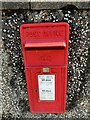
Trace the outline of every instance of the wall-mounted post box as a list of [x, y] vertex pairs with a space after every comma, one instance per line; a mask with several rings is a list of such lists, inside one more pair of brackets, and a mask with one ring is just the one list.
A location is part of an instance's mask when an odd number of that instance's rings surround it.
[[24, 59], [24, 63], [26, 75], [27, 86], [28, 90], [28, 94], [30, 106], [30, 109], [32, 113], [61, 113], [65, 112], [66, 106], [66, 93], [67, 77], [68, 57], [68, 50], [69, 30], [69, 25], [66, 23], [60, 22], [62, 23], [57, 22], [59, 23], [41, 23], [29, 24], [25, 24], [21, 25], [20, 30], [21, 39], [22, 45], [22, 51]]

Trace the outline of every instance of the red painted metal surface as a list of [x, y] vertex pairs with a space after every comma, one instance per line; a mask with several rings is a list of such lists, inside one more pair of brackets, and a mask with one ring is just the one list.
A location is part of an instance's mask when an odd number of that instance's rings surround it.
[[[59, 23], [41, 23], [29, 24], [25, 24], [21, 25], [20, 30], [21, 39], [22, 47], [22, 51], [24, 59], [24, 62], [26, 77], [28, 91], [29, 103], [30, 107], [30, 111], [33, 113], [64, 113], [66, 109], [66, 95], [67, 77], [68, 57], [68, 50], [69, 30], [69, 25], [66, 23], [63, 22]], [[53, 79], [48, 82], [47, 78]], [[45, 81], [42, 80], [43, 76]], [[45, 70], [47, 71], [43, 71], [43, 67]], [[46, 84], [47, 90], [45, 87]], [[50, 83], [51, 85], [51, 86], [49, 85]], [[48, 72], [47, 70], [48, 67]], [[46, 79], [45, 77], [46, 74]], [[43, 85], [43, 89], [42, 87]], [[50, 97], [49, 95], [50, 93]]]

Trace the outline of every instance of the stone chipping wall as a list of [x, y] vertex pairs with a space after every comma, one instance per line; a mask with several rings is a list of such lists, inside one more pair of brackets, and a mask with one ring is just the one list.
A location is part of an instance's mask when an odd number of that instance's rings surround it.
[[[61, 118], [81, 118], [88, 119], [88, 86], [88, 77], [89, 73], [88, 69], [89, 59], [89, 42], [90, 38], [87, 36], [89, 29], [89, 17], [90, 17], [89, 13], [90, 11], [86, 10], [80, 10], [67, 8], [66, 10], [65, 8], [61, 10], [18, 10], [3, 10], [2, 15], [2, 38], [3, 42], [2, 61], [2, 78], [3, 76], [2, 83], [3, 107], [3, 109], [2, 120], [6, 118], [7, 119], [9, 119], [14, 118], [12, 119], [21, 118], [29, 118], [33, 119], [38, 118], [36, 119], [46, 118], [50, 118], [54, 119]], [[28, 23], [52, 22], [64, 22], [69, 22], [70, 28], [69, 48], [68, 51], [69, 51], [68, 58], [68, 73], [67, 94], [67, 109], [66, 113], [62, 114], [33, 114], [29, 112], [28, 96], [27, 93], [26, 82], [24, 70], [24, 66], [23, 61], [21, 44], [20, 35], [19, 29], [21, 24]]]

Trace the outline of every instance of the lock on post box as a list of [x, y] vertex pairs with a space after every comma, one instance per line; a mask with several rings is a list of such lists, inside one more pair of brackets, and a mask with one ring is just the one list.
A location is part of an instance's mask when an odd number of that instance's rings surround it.
[[66, 95], [67, 77], [68, 57], [68, 50], [69, 30], [69, 26], [67, 23], [61, 22], [57, 22], [59, 23], [41, 23], [29, 24], [25, 24], [21, 25], [20, 30], [21, 39], [22, 47], [22, 51], [24, 59], [24, 62], [26, 77], [28, 91], [29, 103], [30, 107], [30, 111], [33, 113], [64, 113], [66, 109]]

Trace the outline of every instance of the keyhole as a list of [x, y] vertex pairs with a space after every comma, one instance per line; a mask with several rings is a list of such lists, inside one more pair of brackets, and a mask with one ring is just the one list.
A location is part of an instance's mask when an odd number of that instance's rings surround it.
[[36, 92], [37, 94], [37, 89]]

